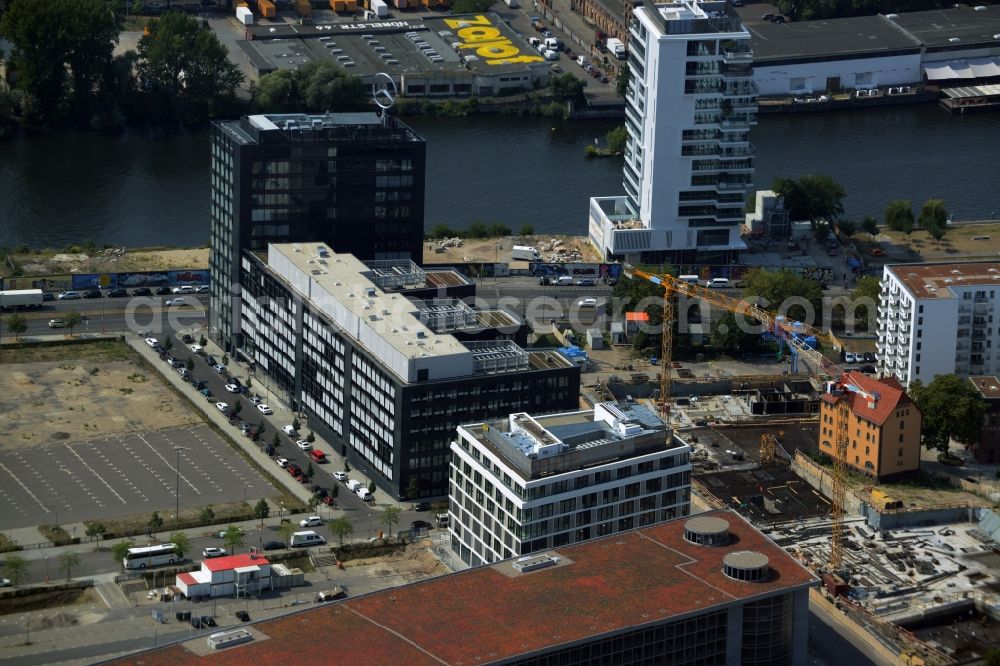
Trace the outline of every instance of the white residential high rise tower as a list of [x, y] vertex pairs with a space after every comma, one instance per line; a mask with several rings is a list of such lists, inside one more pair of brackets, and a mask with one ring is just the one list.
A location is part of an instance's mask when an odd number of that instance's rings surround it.
[[629, 134], [623, 176], [626, 197], [593, 197], [590, 204], [589, 237], [605, 258], [616, 258], [638, 263], [669, 261], [679, 263], [728, 264], [745, 245], [741, 238], [746, 193], [752, 185], [754, 166], [749, 134], [757, 119], [757, 90], [753, 80], [750, 35], [727, 2], [679, 1], [636, 8], [631, 22], [628, 61], [631, 77], [626, 97], [626, 127]]

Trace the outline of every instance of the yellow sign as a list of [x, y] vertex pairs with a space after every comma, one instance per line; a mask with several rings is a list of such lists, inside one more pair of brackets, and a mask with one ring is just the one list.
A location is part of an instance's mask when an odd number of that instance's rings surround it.
[[456, 31], [457, 36], [462, 40], [459, 44], [459, 50], [470, 49], [489, 65], [497, 65], [521, 63], [543, 62], [544, 58], [539, 55], [524, 55], [521, 50], [483, 15], [452, 19], [444, 19], [447, 26]]

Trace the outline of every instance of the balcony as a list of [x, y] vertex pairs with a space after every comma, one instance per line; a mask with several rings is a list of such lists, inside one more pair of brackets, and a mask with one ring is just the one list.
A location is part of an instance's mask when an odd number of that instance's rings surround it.
[[753, 59], [753, 53], [749, 50], [723, 50], [721, 54], [724, 62], [729, 63], [752, 63]]

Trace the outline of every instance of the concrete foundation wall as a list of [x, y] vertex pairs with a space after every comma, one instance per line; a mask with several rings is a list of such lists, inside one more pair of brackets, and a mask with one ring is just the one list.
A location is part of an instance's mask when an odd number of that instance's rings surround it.
[[873, 507], [864, 504], [862, 514], [865, 518], [868, 525], [874, 529], [890, 529], [938, 525], [972, 520], [973, 508], [966, 506], [957, 506], [909, 510], [894, 510], [886, 512], [880, 512]]
[[[830, 473], [797, 450], [792, 460], [792, 470], [809, 484], [828, 498], [832, 497], [832, 479]], [[846, 512], [852, 514], [862, 514], [863, 501], [854, 493], [848, 489], [845, 504]]]

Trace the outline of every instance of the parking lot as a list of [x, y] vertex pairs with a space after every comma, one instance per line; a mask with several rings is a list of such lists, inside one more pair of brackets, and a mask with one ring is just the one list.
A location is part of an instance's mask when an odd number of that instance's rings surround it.
[[180, 507], [200, 506], [242, 499], [253, 501], [276, 493], [274, 487], [230, 447], [215, 431], [204, 425], [191, 425], [144, 433], [136, 433], [74, 443], [53, 444], [26, 450], [0, 451], [0, 499], [6, 508], [1, 529], [45, 524], [57, 524], [159, 511], [165, 516], [172, 515], [176, 501], [175, 486], [179, 483]]

